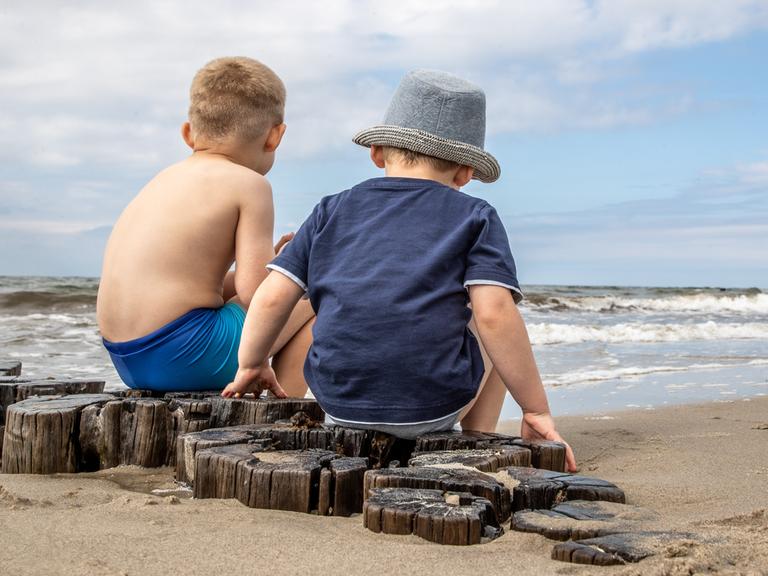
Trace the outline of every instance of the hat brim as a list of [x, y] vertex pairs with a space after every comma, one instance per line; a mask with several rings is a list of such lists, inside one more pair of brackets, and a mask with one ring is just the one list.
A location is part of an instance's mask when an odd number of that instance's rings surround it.
[[473, 179], [488, 183], [496, 181], [500, 175], [500, 166], [496, 159], [490, 154], [475, 146], [454, 140], [442, 138], [419, 129], [388, 125], [377, 125], [361, 131], [354, 136], [353, 141], [357, 144], [368, 147], [374, 145], [400, 148], [469, 166], [474, 169]]

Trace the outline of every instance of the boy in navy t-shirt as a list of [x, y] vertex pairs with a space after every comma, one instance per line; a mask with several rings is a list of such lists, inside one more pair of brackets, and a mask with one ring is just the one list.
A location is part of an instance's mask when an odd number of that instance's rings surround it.
[[[295, 305], [306, 292], [316, 313], [312, 344], [305, 363], [305, 377], [315, 397], [331, 419], [344, 426], [375, 429], [406, 438], [449, 429], [460, 421], [463, 429], [494, 431], [506, 389], [523, 409], [521, 436], [562, 441], [553, 421], [522, 318], [516, 304], [522, 297], [506, 233], [496, 211], [486, 202], [458, 191], [473, 178], [489, 183], [499, 178], [498, 162], [483, 149], [485, 129], [485, 95], [478, 87], [447, 73], [420, 70], [406, 75], [392, 100], [384, 124], [359, 132], [354, 142], [371, 148], [371, 159], [387, 175], [368, 180], [344, 192], [322, 199], [293, 239], [267, 267], [272, 271], [256, 292], [246, 318], [239, 353], [239, 369], [234, 382], [223, 391], [225, 397], [270, 389], [279, 396], [285, 396], [268, 362], [268, 352]], [[569, 447], [566, 460], [569, 470], [575, 470], [575, 460]]]

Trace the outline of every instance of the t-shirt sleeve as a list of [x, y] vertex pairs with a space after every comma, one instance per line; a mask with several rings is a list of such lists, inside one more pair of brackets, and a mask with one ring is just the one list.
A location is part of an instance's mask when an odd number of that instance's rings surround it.
[[510, 248], [506, 232], [497, 213], [493, 207], [486, 205], [479, 212], [479, 221], [477, 225], [477, 233], [467, 256], [467, 266], [464, 279], [464, 287], [481, 284], [502, 286], [510, 289], [516, 303], [522, 300], [523, 294], [518, 283], [515, 263]]
[[294, 237], [284, 248], [266, 267], [271, 270], [281, 273], [291, 279], [306, 292], [308, 288], [308, 276], [309, 258], [313, 240], [318, 227], [319, 209], [319, 204], [302, 225]]

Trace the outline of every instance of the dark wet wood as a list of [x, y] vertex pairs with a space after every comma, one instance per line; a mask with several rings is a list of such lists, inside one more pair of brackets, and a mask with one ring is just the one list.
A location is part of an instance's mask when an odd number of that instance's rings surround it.
[[470, 431], [451, 431], [447, 432], [434, 433], [420, 436], [416, 439], [414, 452], [428, 452], [458, 450], [477, 449], [486, 448], [492, 445], [505, 444], [511, 444], [520, 439], [515, 436], [511, 436]]
[[586, 564], [603, 566], [610, 565], [618, 565], [637, 562], [662, 551], [669, 546], [675, 543], [691, 542], [692, 534], [645, 531], [641, 532], [619, 533], [582, 540], [559, 543], [554, 546], [551, 557], [556, 560], [581, 564]]
[[85, 395], [36, 397], [13, 404], [7, 408], [2, 460], [4, 473], [22, 473], [45, 474], [59, 472], [75, 472], [85, 469], [93, 469], [84, 458], [75, 440], [79, 436], [80, 413], [87, 406], [104, 405], [115, 398], [110, 395]]
[[512, 518], [512, 529], [525, 532], [535, 532], [554, 540], [585, 539], [606, 535], [640, 530], [644, 524], [658, 520], [658, 515], [650, 510], [635, 506], [611, 502], [575, 500], [562, 503], [549, 510], [525, 510], [515, 512]]
[[527, 509], [549, 509], [558, 504], [567, 500], [598, 500], [621, 503], [625, 503], [625, 496], [623, 491], [615, 485], [607, 481], [596, 478], [524, 467], [509, 467], [502, 471], [520, 483], [513, 489], [513, 506], [515, 511]]
[[490, 501], [466, 492], [460, 493], [429, 489], [387, 488], [373, 488], [364, 503], [363, 514], [364, 526], [370, 530], [390, 534], [414, 534], [433, 542], [450, 545], [464, 545], [477, 544], [484, 540], [492, 539], [502, 533], [493, 507]]
[[530, 440], [516, 439], [513, 444], [528, 448], [531, 452], [531, 466], [536, 468], [562, 472], [566, 471], [566, 449], [564, 443], [544, 440]]
[[318, 502], [318, 513], [322, 515], [349, 516], [362, 510], [364, 498], [363, 493], [364, 476], [369, 464], [365, 458], [353, 457], [344, 457], [331, 460], [329, 468], [321, 470], [321, 484]]
[[22, 368], [22, 364], [20, 361], [6, 360], [0, 360], [0, 376], [17, 376], [21, 375]]
[[215, 428], [180, 435], [177, 439], [176, 458], [176, 479], [180, 482], [194, 484], [195, 472], [195, 456], [197, 451], [220, 446], [226, 446], [240, 444], [254, 451], [268, 448], [272, 446], [271, 438], [263, 434], [263, 426], [244, 426], [221, 428]]
[[[10, 405], [33, 396], [65, 395], [72, 394], [99, 394], [103, 392], [105, 381], [77, 379], [34, 379], [15, 377], [0, 377], [0, 413], [4, 413]], [[0, 414], [0, 423], [4, 422], [3, 418]]]
[[506, 521], [511, 513], [511, 494], [509, 488], [497, 480], [493, 475], [459, 465], [445, 465], [451, 467], [442, 467], [428, 466], [408, 468], [391, 468], [376, 470], [369, 470], [365, 475], [364, 494], [368, 497], [374, 488], [403, 488], [428, 489], [455, 492], [467, 492], [490, 501], [500, 522]]
[[414, 449], [415, 453], [442, 451], [492, 448], [497, 446], [510, 445], [515, 445], [527, 448], [531, 451], [531, 465], [537, 468], [542, 468], [557, 471], [565, 471], [565, 445], [561, 443], [543, 440], [524, 440], [520, 437], [502, 434], [469, 431], [455, 432], [447, 432], [424, 435], [417, 438]]
[[317, 510], [320, 514], [347, 515], [362, 511], [362, 477], [367, 467], [364, 459], [340, 457], [335, 452], [324, 450], [260, 451], [248, 445], [238, 444], [198, 450], [195, 456], [195, 475], [194, 494], [196, 498], [235, 498], [249, 507], [302, 512], [308, 513]]
[[226, 399], [218, 394], [204, 398], [211, 402], [212, 407], [210, 427], [221, 427], [251, 424], [272, 423], [282, 420], [288, 420], [297, 412], [302, 411], [313, 420], [321, 422], [325, 419], [325, 414], [315, 400], [309, 399], [288, 398], [284, 399], [273, 398], [245, 399]]
[[460, 464], [477, 469], [482, 472], [495, 472], [504, 467], [513, 466], [530, 466], [531, 460], [531, 451], [521, 446], [503, 445], [492, 448], [465, 450], [457, 450], [420, 453], [410, 459], [408, 465], [412, 467], [446, 464]]
[[[271, 400], [230, 401], [222, 398], [144, 397], [117, 397], [110, 395], [79, 394], [59, 397], [32, 397], [10, 405], [5, 416], [15, 418], [12, 426], [8, 422], [4, 435], [6, 452], [3, 456], [4, 471], [11, 473], [40, 473], [89, 471], [123, 465], [137, 465], [147, 467], [175, 465], [177, 436], [210, 428], [212, 422], [222, 422], [221, 416], [228, 414], [234, 418], [258, 419], [283, 415], [289, 406], [303, 406], [315, 414], [314, 402]], [[333, 445], [334, 431], [294, 427], [274, 436], [276, 446], [291, 448]], [[81, 386], [70, 382], [65, 386]], [[275, 401], [276, 407], [268, 406]]]
[[307, 421], [320, 422], [324, 421], [325, 415], [317, 402], [309, 398], [290, 398], [280, 399], [272, 397], [253, 398], [249, 397], [238, 399], [221, 397], [221, 391], [161, 392], [137, 389], [119, 391], [120, 397], [133, 399], [140, 398], [161, 399], [170, 402], [196, 402], [198, 406], [208, 405], [207, 428], [214, 428], [252, 424], [272, 423], [281, 420], [288, 420], [298, 412], [304, 412]]

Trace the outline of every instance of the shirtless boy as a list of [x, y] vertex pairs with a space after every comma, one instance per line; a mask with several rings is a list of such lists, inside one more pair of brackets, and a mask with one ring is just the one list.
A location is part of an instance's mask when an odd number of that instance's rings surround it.
[[[266, 265], [292, 236], [284, 237], [273, 247], [273, 202], [270, 184], [266, 179], [286, 127], [283, 121], [285, 89], [279, 77], [264, 64], [247, 57], [214, 59], [197, 73], [191, 85], [189, 119], [182, 126], [182, 137], [192, 150], [190, 157], [161, 171], [146, 185], [120, 215], [106, 247], [97, 304], [98, 323], [106, 347], [122, 380], [130, 387], [163, 391], [222, 389], [233, 378], [237, 369], [237, 354], [245, 313], [254, 293], [267, 274]], [[270, 350], [274, 368], [289, 393], [303, 396], [306, 389], [302, 367], [311, 340], [310, 321], [314, 313], [306, 300], [295, 305]]]
[[[499, 177], [499, 163], [483, 149], [485, 129], [485, 96], [478, 87], [452, 75], [431, 71], [414, 71], [404, 78], [390, 105], [384, 124], [359, 132], [354, 142], [369, 147], [374, 165], [385, 170], [385, 176], [360, 183], [349, 190], [322, 199], [285, 249], [268, 266], [273, 270], [257, 290], [246, 319], [236, 379], [221, 394], [231, 396], [268, 389], [282, 396], [282, 381], [268, 364], [269, 351], [302, 295], [307, 292], [317, 315], [305, 368], [308, 385], [330, 419], [344, 426], [378, 430], [406, 438], [451, 429], [460, 421], [464, 429], [494, 432], [506, 389], [522, 408], [522, 437], [562, 440], [555, 427], [522, 318], [516, 304], [522, 297], [507, 237], [497, 213], [487, 202], [458, 191], [473, 178], [489, 183]], [[567, 468], [575, 472], [576, 464], [571, 448], [567, 448]]]

